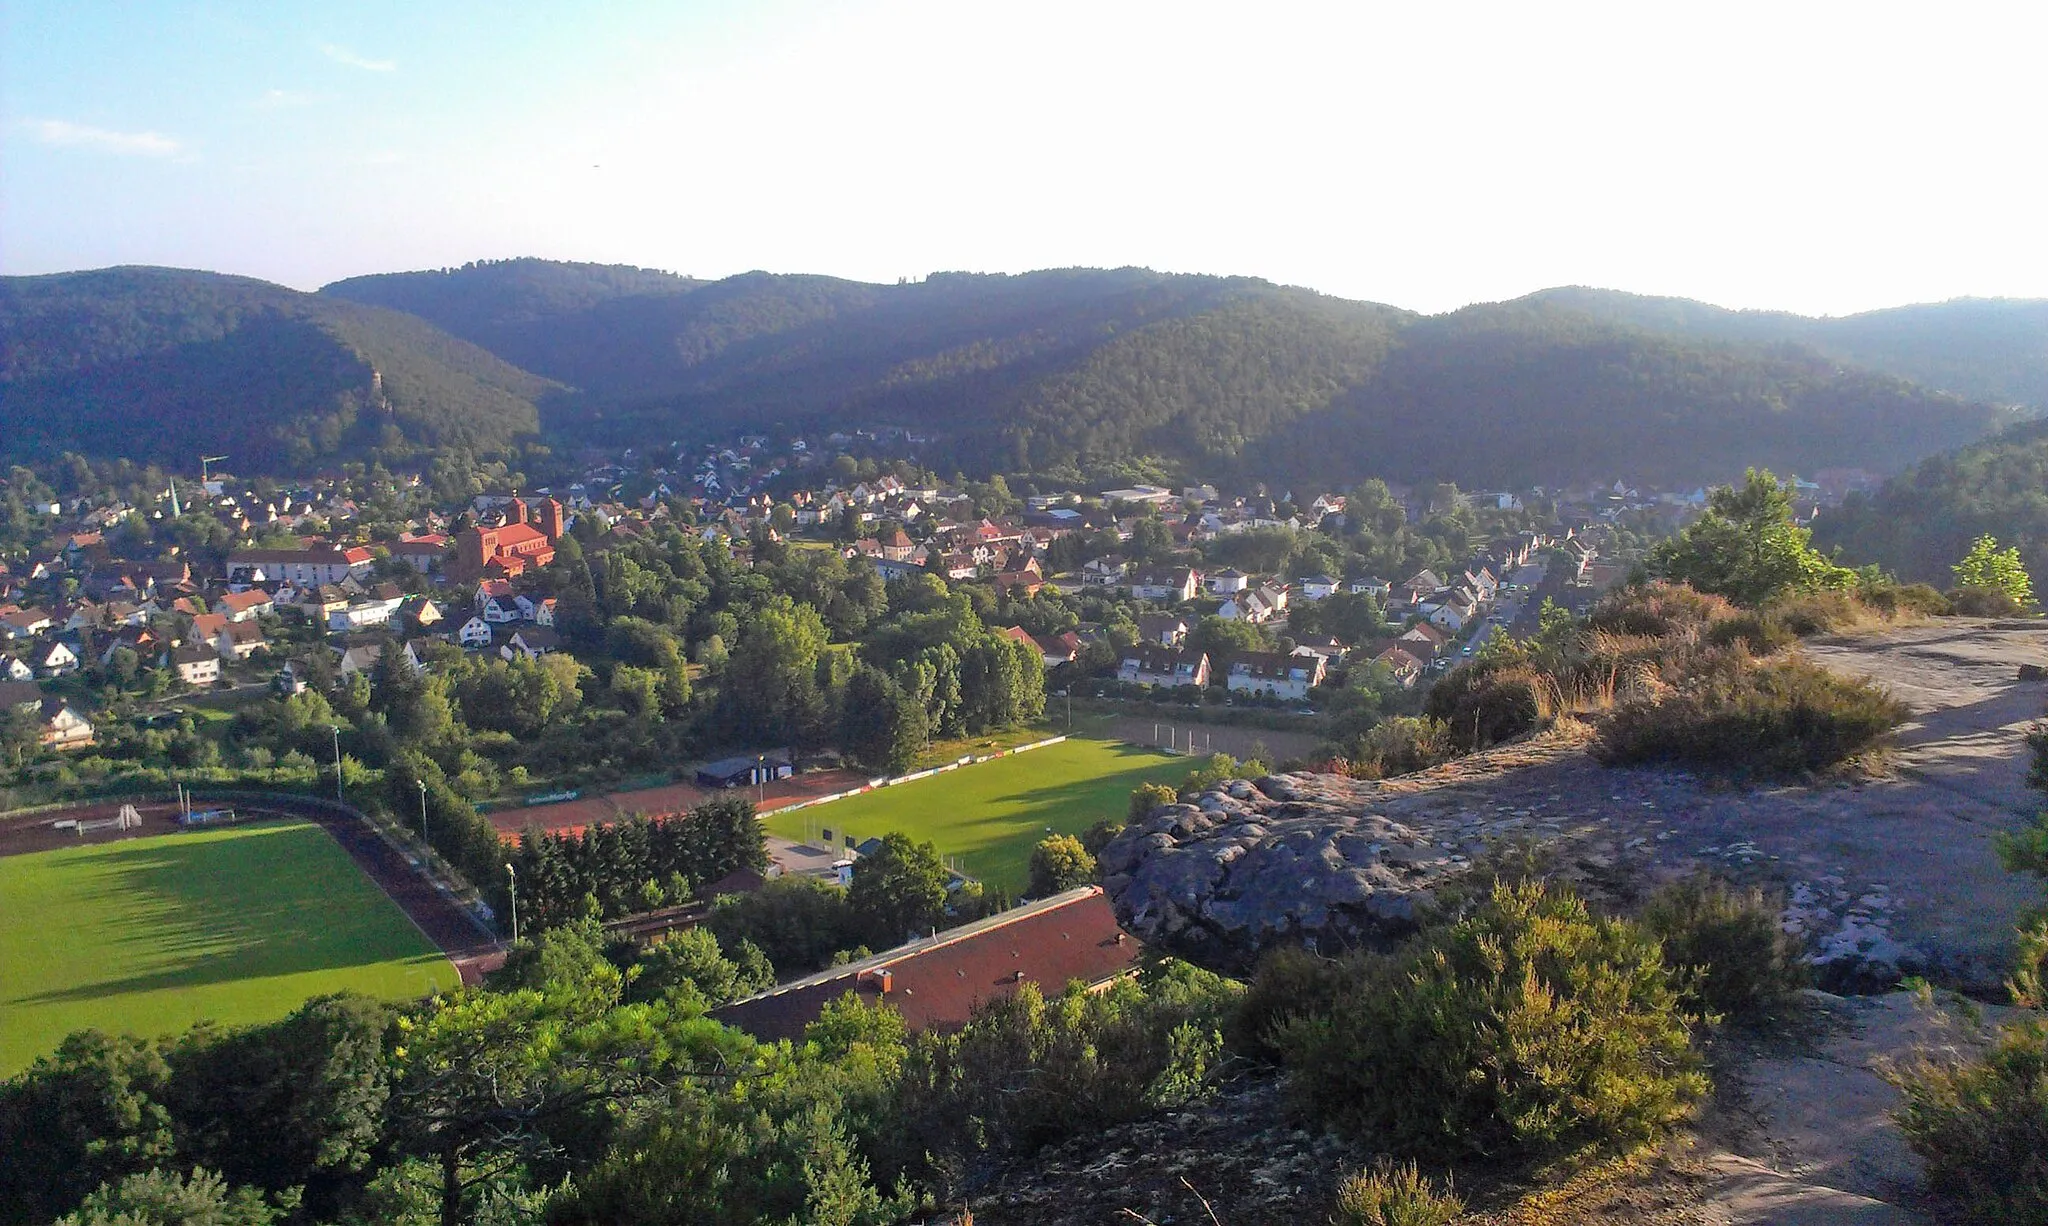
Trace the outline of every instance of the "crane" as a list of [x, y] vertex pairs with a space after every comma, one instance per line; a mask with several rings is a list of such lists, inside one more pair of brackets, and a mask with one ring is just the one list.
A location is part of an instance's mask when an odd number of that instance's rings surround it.
[[207, 464], [222, 461], [230, 457], [226, 455], [208, 456], [203, 455], [200, 457], [202, 466], [202, 486], [208, 481]]

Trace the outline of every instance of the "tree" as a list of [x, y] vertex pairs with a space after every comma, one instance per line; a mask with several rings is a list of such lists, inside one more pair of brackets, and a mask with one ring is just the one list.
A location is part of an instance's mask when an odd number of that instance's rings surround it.
[[742, 940], [733, 957], [728, 957], [711, 931], [698, 927], [675, 932], [647, 947], [636, 964], [639, 972], [628, 987], [628, 1000], [652, 1000], [677, 991], [692, 993], [707, 1007], [715, 1007], [762, 990], [775, 982], [773, 967], [760, 949]]
[[1749, 469], [1742, 487], [1718, 487], [1709, 495], [1708, 510], [1678, 537], [1661, 544], [1651, 556], [1651, 568], [1661, 575], [1752, 608], [1788, 592], [1850, 585], [1855, 574], [1835, 565], [1809, 546], [1811, 531], [1795, 523], [1791, 491], [1766, 470]]
[[879, 848], [855, 862], [848, 898], [849, 906], [877, 944], [891, 946], [936, 927], [942, 917], [949, 875], [932, 842], [917, 843], [898, 831], [884, 835]]
[[779, 596], [762, 608], [745, 624], [725, 666], [721, 695], [736, 728], [740, 733], [776, 740], [793, 739], [812, 726], [823, 701], [816, 682], [818, 661], [829, 640], [821, 617], [813, 607], [795, 604], [788, 596]]
[[94, 1030], [68, 1036], [55, 1052], [0, 1086], [0, 1137], [7, 1138], [8, 1151], [0, 1166], [0, 1222], [47, 1223], [98, 1186], [155, 1167], [174, 1154], [173, 1121], [162, 1099], [170, 1068], [153, 1043], [128, 1036], [113, 1037]]
[[392, 1122], [399, 1141], [410, 1153], [433, 1159], [439, 1172], [438, 1215], [442, 1226], [460, 1226], [471, 1214], [473, 1193], [523, 1165], [561, 1155], [566, 1138], [601, 1131], [611, 1111], [658, 1101], [691, 1075], [733, 1066], [745, 1059], [752, 1042], [690, 1010], [677, 1010], [664, 1003], [620, 1006], [618, 976], [569, 988], [460, 993], [431, 1000], [416, 1017], [401, 1017], [393, 1056]]
[[172, 1171], [157, 1170], [130, 1176], [115, 1184], [104, 1184], [87, 1197], [77, 1211], [58, 1220], [57, 1226], [271, 1226], [297, 1205], [295, 1196], [282, 1198], [280, 1206], [272, 1207], [255, 1188], [231, 1187], [218, 1175], [201, 1167], [187, 1177]]
[[2000, 551], [1995, 536], [1984, 534], [1976, 538], [1967, 554], [1951, 568], [1958, 587], [1985, 589], [2001, 592], [2011, 597], [2015, 603], [2025, 607], [2033, 602], [2031, 582], [2016, 546]]
[[1053, 835], [1041, 840], [1035, 847], [1031, 857], [1029, 891], [1032, 896], [1041, 898], [1093, 882], [1097, 872], [1096, 861], [1079, 839], [1071, 835]]
[[872, 666], [862, 665], [846, 684], [841, 723], [841, 746], [855, 761], [871, 769], [897, 775], [909, 769], [924, 746], [928, 731], [923, 705], [888, 676]]

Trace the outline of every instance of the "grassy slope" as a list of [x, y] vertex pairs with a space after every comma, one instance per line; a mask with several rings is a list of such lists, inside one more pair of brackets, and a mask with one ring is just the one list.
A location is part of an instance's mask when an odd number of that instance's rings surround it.
[[934, 843], [943, 855], [961, 857], [968, 872], [992, 886], [1020, 891], [1027, 882], [1030, 853], [1048, 826], [1061, 833], [1079, 833], [1104, 817], [1121, 817], [1127, 810], [1129, 792], [1144, 781], [1178, 781], [1192, 769], [1193, 762], [1145, 749], [1101, 741], [1077, 739], [820, 806], [765, 815], [763, 822], [774, 835], [802, 839], [822, 826], [862, 839], [897, 831]]
[[171, 1033], [202, 1019], [243, 1024], [280, 1017], [310, 996], [347, 989], [391, 1000], [456, 985], [454, 968], [324, 832], [310, 823], [285, 822], [116, 842], [0, 859], [0, 1077], [11, 1074], [53, 1048], [66, 1033], [90, 1027], [147, 1034]]

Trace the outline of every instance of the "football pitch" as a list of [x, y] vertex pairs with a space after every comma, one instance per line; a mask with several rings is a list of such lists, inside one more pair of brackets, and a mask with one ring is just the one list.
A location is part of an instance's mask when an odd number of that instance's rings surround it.
[[1127, 813], [1130, 792], [1143, 782], [1180, 782], [1196, 765], [1190, 759], [1102, 740], [1070, 739], [1060, 744], [967, 766], [935, 776], [808, 808], [771, 812], [761, 819], [771, 833], [798, 840], [816, 840], [821, 828], [831, 829], [836, 843], [851, 835], [856, 841], [897, 831], [934, 844], [942, 855], [960, 860], [966, 872], [991, 886], [1019, 892], [1026, 886], [1031, 850], [1051, 830], [1076, 835], [1103, 818], [1121, 818]]
[[227, 1025], [276, 1019], [316, 995], [348, 989], [384, 999], [406, 999], [457, 986], [455, 968], [325, 832], [310, 822], [284, 821], [121, 841], [0, 858], [0, 1078], [20, 1070], [76, 1029], [165, 1035], [207, 1018]]

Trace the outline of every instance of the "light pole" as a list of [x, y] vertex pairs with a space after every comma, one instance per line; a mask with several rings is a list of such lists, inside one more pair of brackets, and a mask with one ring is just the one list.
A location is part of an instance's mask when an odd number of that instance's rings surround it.
[[508, 877], [511, 912], [513, 942], [516, 944], [519, 940], [516, 886], [516, 873], [514, 865], [508, 862], [506, 868]]
[[759, 754], [757, 758], [756, 780], [757, 784], [757, 811], [765, 804], [765, 754]]
[[424, 779], [416, 780], [420, 794], [420, 799], [422, 826], [422, 839], [431, 851], [431, 844], [428, 832], [427, 786]]
[[331, 731], [333, 735], [334, 755], [334, 761], [336, 773], [336, 795], [338, 803], [344, 803], [342, 775], [342, 761], [339, 743], [339, 736], [340, 730], [338, 725], [331, 725]]

